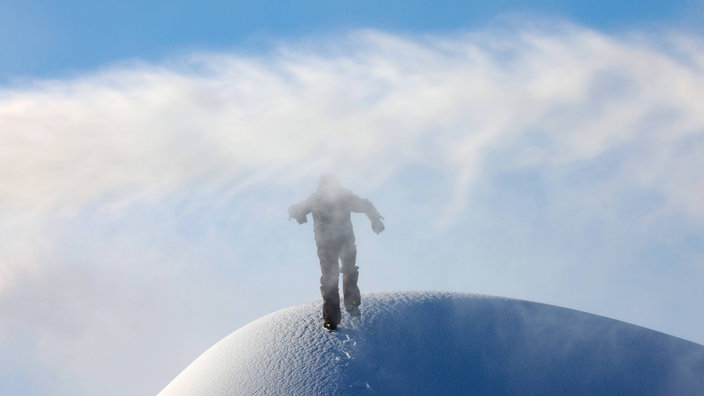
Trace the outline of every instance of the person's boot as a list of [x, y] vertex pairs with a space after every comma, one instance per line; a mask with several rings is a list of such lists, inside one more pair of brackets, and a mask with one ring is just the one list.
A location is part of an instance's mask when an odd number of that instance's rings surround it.
[[341, 316], [339, 292], [338, 292], [337, 288], [331, 288], [331, 290], [326, 290], [321, 286], [321, 292], [323, 299], [323, 313], [324, 327], [327, 329], [334, 330], [341, 321]]
[[353, 304], [345, 304], [345, 307], [350, 316], [356, 317], [361, 315], [361, 312], [358, 306]]

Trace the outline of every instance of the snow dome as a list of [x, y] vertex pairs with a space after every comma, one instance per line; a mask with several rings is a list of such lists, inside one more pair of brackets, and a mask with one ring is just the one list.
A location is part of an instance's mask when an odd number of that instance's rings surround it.
[[704, 395], [704, 346], [641, 327], [578, 311], [532, 302], [476, 295], [434, 292], [388, 292], [363, 295], [362, 317], [345, 316], [337, 332], [327, 332], [322, 327], [321, 302], [313, 302], [278, 311], [242, 327], [213, 346], [191, 364], [162, 391], [159, 395], [345, 395], [368, 394], [401, 395], [455, 394], [478, 395]]

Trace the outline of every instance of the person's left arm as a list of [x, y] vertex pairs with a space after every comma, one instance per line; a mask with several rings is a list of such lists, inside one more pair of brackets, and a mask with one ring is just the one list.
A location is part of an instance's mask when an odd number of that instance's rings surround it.
[[370, 200], [361, 198], [354, 194], [350, 193], [348, 201], [349, 201], [351, 211], [359, 213], [365, 213], [371, 222], [372, 228], [374, 232], [378, 234], [385, 229], [384, 225], [382, 221], [384, 219], [375, 207]]

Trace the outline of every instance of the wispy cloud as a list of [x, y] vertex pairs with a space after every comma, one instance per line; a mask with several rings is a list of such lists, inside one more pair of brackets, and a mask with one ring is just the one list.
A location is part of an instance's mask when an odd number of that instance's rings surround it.
[[[216, 189], [239, 179], [243, 188], [251, 178], [286, 180], [325, 168], [349, 167], [356, 173], [370, 174], [380, 167], [395, 169], [411, 162], [432, 163], [455, 173], [458, 192], [461, 196], [475, 178], [480, 162], [496, 148], [523, 136], [539, 136], [551, 144], [519, 150], [515, 165], [537, 164], [554, 165], [592, 159], [609, 150], [627, 145], [640, 148], [639, 153], [654, 148], [667, 157], [656, 159], [659, 171], [628, 175], [633, 180], [662, 190], [675, 201], [680, 194], [658, 175], [675, 175], [671, 168], [685, 163], [676, 147], [687, 138], [696, 140], [703, 124], [701, 44], [690, 38], [670, 35], [665, 43], [650, 44], [651, 37], [612, 37], [565, 25], [549, 34], [537, 28], [505, 33], [490, 31], [446, 37], [400, 37], [372, 31], [359, 32], [319, 46], [294, 44], [264, 57], [248, 58], [224, 54], [201, 54], [162, 65], [136, 65], [63, 81], [38, 81], [34, 86], [3, 90], [0, 117], [3, 143], [2, 194], [4, 205], [11, 208], [52, 208], [79, 205], [103, 198], [155, 199], [193, 182]], [[701, 213], [697, 196], [680, 203], [695, 213]], [[691, 181], [696, 167], [688, 166], [693, 171], [682, 178]]]
[[[475, 197], [476, 186], [491, 183], [499, 194], [511, 194], [521, 173], [540, 178], [542, 194], [554, 197], [543, 202], [555, 228], [604, 209], [620, 216], [625, 207], [644, 205], [631, 197], [654, 196], [646, 211], [652, 216], [683, 216], [687, 227], [704, 227], [704, 63], [702, 39], [675, 33], [607, 35], [565, 23], [547, 26], [520, 26], [444, 35], [410, 37], [374, 31], [358, 31], [342, 37], [285, 43], [265, 54], [198, 53], [161, 64], [130, 64], [64, 80], [41, 81], [0, 89], [0, 262], [0, 316], [25, 318], [2, 328], [1, 349], [23, 331], [54, 355], [37, 358], [79, 382], [115, 380], [104, 372], [126, 365], [124, 377], [137, 376], [134, 361], [151, 354], [155, 368], [178, 352], [156, 340], [164, 331], [201, 349], [204, 335], [223, 330], [168, 330], [185, 324], [203, 303], [222, 307], [241, 298], [251, 302], [252, 285], [272, 277], [249, 267], [265, 253], [248, 251], [239, 235], [264, 235], [277, 227], [265, 222], [285, 214], [285, 209], [322, 171], [333, 170], [349, 185], [381, 194], [388, 183], [402, 189], [412, 205], [396, 194], [391, 212], [438, 213], [433, 232], [440, 236], [474, 229], [463, 215]], [[168, 319], [150, 324], [142, 350], [120, 355], [142, 322], [161, 315]], [[236, 209], [244, 213], [227, 237], [214, 224]], [[202, 261], [235, 263], [236, 273], [222, 274]], [[289, 287], [285, 277], [308, 278], [294, 270], [281, 268], [280, 287]], [[439, 190], [421, 192], [432, 199], [421, 202], [413, 199], [421, 186], [434, 183]], [[141, 378], [150, 393], [164, 378]], [[130, 335], [111, 333], [107, 340], [101, 334], [114, 326]], [[531, 228], [523, 217], [511, 226]], [[493, 211], [497, 202], [472, 210]], [[71, 345], [86, 354], [71, 352], [60, 345]], [[281, 254], [266, 263], [292, 259]], [[120, 299], [128, 289], [134, 299]], [[114, 358], [105, 359], [91, 345]], [[687, 267], [691, 273], [702, 274], [702, 269]]]

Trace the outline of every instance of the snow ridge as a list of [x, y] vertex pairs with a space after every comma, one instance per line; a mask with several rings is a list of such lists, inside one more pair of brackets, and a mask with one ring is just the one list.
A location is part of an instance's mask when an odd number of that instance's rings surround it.
[[687, 395], [704, 394], [704, 346], [623, 322], [569, 309], [525, 301], [468, 294], [440, 292], [386, 292], [363, 295], [362, 317], [345, 316], [338, 332], [325, 332], [321, 326], [321, 302], [311, 302], [272, 313], [241, 328], [219, 342], [194, 361], [161, 392], [162, 396], [177, 395], [285, 394], [290, 395], [329, 394], [456, 394], [501, 395], [560, 394]]

